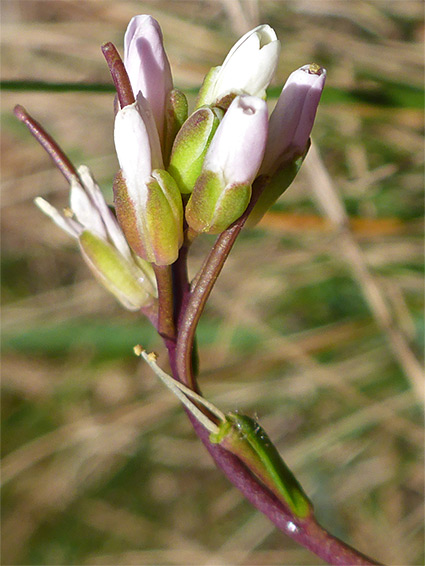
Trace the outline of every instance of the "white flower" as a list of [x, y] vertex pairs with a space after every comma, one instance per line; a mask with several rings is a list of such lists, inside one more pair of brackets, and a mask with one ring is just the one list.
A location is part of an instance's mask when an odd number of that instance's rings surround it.
[[118, 220], [133, 251], [139, 256], [152, 263], [159, 265], [169, 265], [177, 259], [179, 249], [183, 241], [183, 208], [181, 194], [174, 179], [164, 170], [158, 133], [156, 129], [149, 102], [139, 92], [136, 102], [121, 109], [117, 114], [115, 122], [115, 145], [121, 169], [114, 181], [114, 200]]
[[41, 197], [35, 198], [35, 204], [62, 229], [78, 241], [85, 260], [94, 274], [111, 293], [129, 310], [137, 310], [150, 302], [157, 294], [152, 267], [147, 263], [134, 256], [114, 215], [107, 205], [101, 192], [87, 167], [81, 166], [78, 170], [79, 178], [73, 177], [71, 181], [70, 200], [70, 208], [62, 214]]

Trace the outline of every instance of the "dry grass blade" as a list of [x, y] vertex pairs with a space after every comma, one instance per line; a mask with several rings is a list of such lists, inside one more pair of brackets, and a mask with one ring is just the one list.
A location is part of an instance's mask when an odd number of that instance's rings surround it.
[[425, 381], [423, 369], [408, 344], [407, 340], [395, 323], [387, 302], [384, 296], [384, 290], [372, 275], [368, 268], [360, 247], [355, 240], [348, 226], [348, 217], [342, 201], [321, 159], [316, 147], [313, 143], [304, 166], [304, 172], [308, 176], [312, 191], [318, 204], [335, 227], [335, 235], [338, 240], [337, 251], [344, 257], [362, 288], [365, 297], [379, 325], [387, 335], [395, 355], [409, 380], [418, 400], [425, 402]]

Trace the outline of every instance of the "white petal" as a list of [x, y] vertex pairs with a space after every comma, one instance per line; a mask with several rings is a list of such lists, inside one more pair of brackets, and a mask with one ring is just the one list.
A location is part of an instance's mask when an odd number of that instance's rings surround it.
[[83, 228], [78, 222], [71, 218], [66, 218], [59, 213], [57, 209], [41, 197], [37, 197], [34, 201], [36, 205], [41, 211], [52, 219], [55, 224], [74, 238], [78, 238], [82, 232]]
[[88, 167], [83, 165], [78, 168], [78, 172], [81, 179], [87, 192], [90, 196], [98, 211], [101, 217], [110, 241], [121, 253], [126, 259], [130, 259], [131, 255], [130, 249], [122, 231], [115, 216], [108, 206], [100, 189], [93, 177]]
[[248, 96], [238, 96], [232, 102], [217, 130], [205, 157], [203, 169], [212, 171], [221, 175], [225, 184], [251, 184], [254, 179], [263, 158], [268, 130], [268, 114], [266, 102], [260, 98]]
[[96, 234], [106, 241], [107, 238], [107, 232], [99, 211], [87, 192], [86, 192], [76, 177], [71, 179], [70, 200], [70, 206], [78, 222], [86, 229]]
[[163, 169], [163, 165], [158, 134], [149, 104], [139, 92], [138, 101], [119, 110], [116, 116], [114, 133], [116, 152], [127, 187], [130, 199], [138, 206], [143, 206], [147, 198], [146, 187], [146, 181], [150, 176], [153, 169]]
[[140, 90], [144, 97], [148, 99], [151, 105], [160, 136], [162, 136], [164, 117], [165, 100], [167, 95], [173, 87], [170, 65], [163, 46], [162, 32], [158, 23], [155, 19], [147, 15], [140, 15], [132, 18], [127, 29], [124, 40], [124, 63], [127, 70], [135, 98]]
[[280, 51], [280, 44], [273, 29], [267, 25], [261, 25], [244, 35], [231, 49], [219, 71], [212, 96], [213, 99], [220, 98], [231, 92], [256, 96], [264, 97], [266, 89], [271, 80], [276, 68]]

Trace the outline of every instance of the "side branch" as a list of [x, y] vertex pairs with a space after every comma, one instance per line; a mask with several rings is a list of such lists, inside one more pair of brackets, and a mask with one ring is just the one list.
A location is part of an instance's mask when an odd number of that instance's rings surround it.
[[262, 192], [265, 187], [266, 179], [260, 176], [254, 184], [252, 198], [246, 210], [239, 219], [217, 237], [216, 242], [206, 259], [190, 291], [188, 301], [178, 327], [178, 338], [176, 352], [176, 362], [178, 378], [192, 389], [197, 390], [195, 379], [192, 368], [192, 352], [194, 344], [196, 329], [206, 303], [235, 241]]
[[16, 105], [14, 109], [14, 114], [20, 121], [26, 125], [30, 132], [45, 150], [68, 182], [71, 183], [73, 177], [79, 178], [78, 173], [74, 166], [57, 143], [55, 141], [37, 121], [28, 113], [24, 107], [20, 105]]

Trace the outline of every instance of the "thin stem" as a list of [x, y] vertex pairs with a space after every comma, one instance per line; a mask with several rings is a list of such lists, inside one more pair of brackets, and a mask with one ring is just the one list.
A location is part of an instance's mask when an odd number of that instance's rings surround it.
[[216, 242], [205, 261], [190, 292], [185, 310], [179, 325], [176, 359], [177, 368], [179, 379], [188, 384], [188, 376], [192, 382], [192, 353], [197, 325], [204, 309], [206, 303], [235, 241], [266, 184], [266, 179], [260, 177], [254, 184], [252, 197], [249, 205], [243, 215], [226, 230], [218, 236]]
[[158, 290], [158, 311], [157, 330], [162, 337], [173, 341], [176, 339], [176, 330], [174, 320], [173, 287], [171, 266], [167, 265], [163, 266], [152, 264], [153, 266], [156, 278]]
[[14, 114], [20, 121], [26, 125], [30, 132], [45, 150], [58, 168], [67, 180], [70, 184], [73, 177], [78, 177], [78, 173], [76, 169], [60, 147], [55, 141], [37, 121], [28, 113], [24, 107], [20, 105], [16, 105], [14, 108]]
[[121, 108], [134, 103], [135, 99], [129, 78], [123, 62], [116, 48], [113, 43], [108, 42], [102, 45], [101, 49], [109, 68], [117, 93]]
[[[186, 410], [193, 427], [217, 465], [229, 479], [254, 506], [268, 517], [279, 529], [329, 563], [337, 565], [370, 565], [378, 563], [370, 559], [331, 535], [316, 522], [313, 514], [306, 519], [299, 519], [263, 485], [237, 457], [217, 444], [212, 444], [209, 439], [209, 433], [190, 412]], [[196, 328], [206, 302], [228, 255], [249, 214], [256, 202], [264, 187], [264, 181], [260, 180], [253, 189], [253, 195], [250, 205], [242, 217], [218, 237], [217, 241], [207, 258], [192, 289], [188, 291], [187, 285], [179, 285], [175, 286], [176, 302], [179, 306], [178, 331], [177, 344], [166, 340], [172, 372], [176, 379], [199, 391], [192, 367], [192, 358]], [[186, 268], [186, 252], [173, 267], [174, 271], [179, 270], [187, 275]]]
[[181, 318], [185, 308], [189, 292], [190, 291], [189, 286], [187, 266], [187, 258], [191, 242], [186, 239], [180, 249], [178, 259], [172, 266], [173, 286], [175, 301], [175, 319], [177, 322], [177, 327], [179, 327]]

